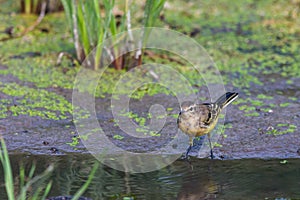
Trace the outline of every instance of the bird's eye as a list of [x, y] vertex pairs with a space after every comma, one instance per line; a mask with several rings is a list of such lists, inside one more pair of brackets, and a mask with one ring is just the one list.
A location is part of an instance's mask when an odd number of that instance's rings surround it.
[[193, 109], [195, 108], [191, 107], [190, 106], [189, 111], [193, 111]]

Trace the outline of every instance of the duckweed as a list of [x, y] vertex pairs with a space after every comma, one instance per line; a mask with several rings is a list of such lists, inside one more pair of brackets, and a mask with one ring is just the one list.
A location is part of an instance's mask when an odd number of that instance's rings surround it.
[[0, 99], [1, 104], [0, 115], [3, 118], [9, 115], [15, 116], [22, 115], [34, 116], [38, 116], [44, 119], [50, 119], [57, 120], [70, 118], [72, 111], [72, 104], [62, 96], [56, 94], [43, 89], [36, 89], [25, 86], [22, 86], [15, 83], [5, 83], [0, 82], [0, 92], [9, 96], [11, 96], [11, 100], [5, 99]]
[[282, 107], [286, 107], [290, 105], [290, 103], [288, 102], [284, 102], [286, 103], [280, 103], [279, 106]]
[[124, 136], [119, 135], [115, 135], [114, 134], [113, 139], [120, 140], [124, 139]]
[[274, 98], [271, 96], [269, 96], [264, 94], [260, 94], [256, 96], [258, 97], [256, 98], [261, 99], [269, 99], [269, 100]]
[[72, 147], [76, 147], [79, 143], [79, 136], [75, 137], [77, 136], [73, 137], [72, 138], [72, 142], [67, 142], [66, 144], [70, 145]]
[[252, 113], [248, 113], [244, 114], [244, 116], [253, 117], [257, 117], [261, 115], [257, 112], [253, 112]]
[[297, 101], [299, 99], [296, 97], [289, 97], [287, 98], [293, 101]]
[[279, 123], [278, 125], [277, 123], [277, 128], [272, 129], [267, 131], [266, 133], [269, 134], [277, 135], [281, 135], [290, 133], [294, 133], [296, 131], [297, 127], [297, 126], [293, 124]]

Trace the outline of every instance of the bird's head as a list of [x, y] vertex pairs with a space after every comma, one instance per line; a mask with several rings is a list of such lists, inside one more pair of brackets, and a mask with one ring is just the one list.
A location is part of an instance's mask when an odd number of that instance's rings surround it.
[[186, 113], [186, 114], [189, 113], [194, 113], [196, 109], [195, 110], [196, 104], [194, 102], [188, 101], [186, 101], [182, 103], [180, 107], [180, 113], [179, 113], [180, 115]]

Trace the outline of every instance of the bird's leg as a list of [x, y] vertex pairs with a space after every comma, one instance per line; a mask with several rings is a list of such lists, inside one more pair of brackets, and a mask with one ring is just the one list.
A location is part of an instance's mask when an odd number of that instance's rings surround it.
[[189, 137], [189, 146], [186, 152], [186, 153], [185, 157], [188, 158], [188, 155], [193, 145], [193, 138], [195, 137]]
[[190, 145], [187, 150], [186, 153], [185, 158], [188, 158], [188, 155], [192, 147], [191, 145]]
[[210, 133], [208, 133], [208, 137], [210, 149], [210, 152], [211, 156], [210, 154], [212, 160], [213, 159], [214, 159], [212, 148], [211, 140], [210, 137]]

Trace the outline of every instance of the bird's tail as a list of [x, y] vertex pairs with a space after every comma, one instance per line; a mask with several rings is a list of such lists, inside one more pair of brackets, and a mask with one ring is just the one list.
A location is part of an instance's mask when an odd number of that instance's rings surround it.
[[215, 103], [216, 104], [222, 109], [226, 107], [228, 105], [238, 97], [238, 93], [232, 92], [228, 92], [226, 93], [219, 98]]

